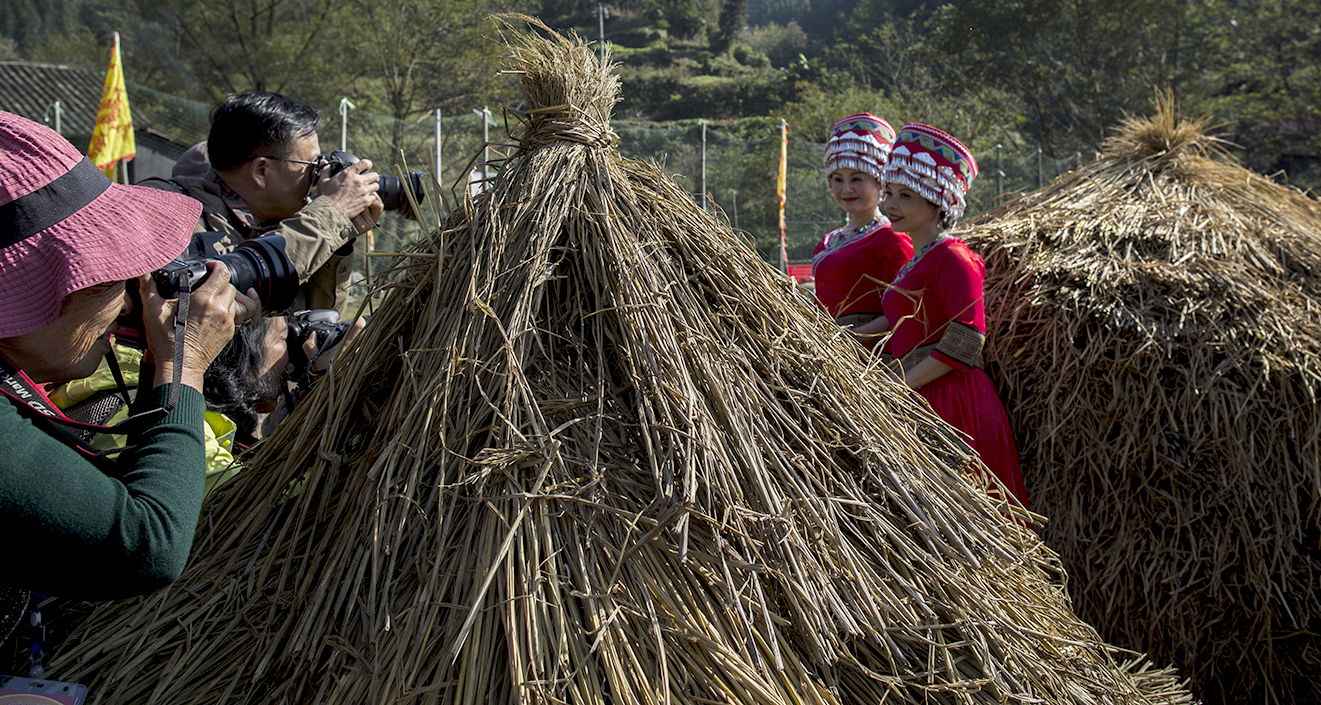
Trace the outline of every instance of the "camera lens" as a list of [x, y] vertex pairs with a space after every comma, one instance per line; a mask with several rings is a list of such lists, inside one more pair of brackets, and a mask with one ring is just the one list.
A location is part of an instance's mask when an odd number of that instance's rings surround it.
[[[378, 183], [378, 195], [382, 201], [384, 210], [398, 213], [405, 218], [416, 219], [402, 181], [398, 176], [380, 173]], [[326, 165], [320, 178], [331, 178], [347, 167], [360, 161], [356, 155], [340, 151], [335, 151], [320, 158]], [[409, 190], [419, 199], [424, 195], [423, 182], [430, 176], [425, 172], [408, 172], [406, 176]]]
[[291, 307], [299, 287], [298, 275], [284, 251], [285, 243], [283, 236], [272, 235], [243, 242], [234, 251], [216, 256], [175, 260], [153, 274], [160, 294], [165, 299], [177, 298], [180, 289], [187, 284], [193, 291], [210, 277], [203, 262], [213, 260], [221, 261], [230, 272], [230, 284], [241, 293], [255, 288], [261, 301], [265, 316], [280, 313]]
[[243, 242], [233, 251], [215, 258], [223, 262], [230, 271], [230, 283], [241, 292], [245, 292], [250, 288], [255, 289], [260, 297], [264, 312], [268, 314], [285, 311], [291, 306], [297, 293], [299, 284], [297, 273], [283, 250], [285, 245], [283, 236], [268, 236]]
[[[406, 218], [416, 219], [401, 180], [398, 176], [381, 174], [378, 181], [379, 187], [378, 194], [382, 200], [384, 210], [395, 212]], [[424, 172], [408, 172], [406, 176], [409, 189], [416, 199], [424, 196], [423, 181], [428, 175]]]

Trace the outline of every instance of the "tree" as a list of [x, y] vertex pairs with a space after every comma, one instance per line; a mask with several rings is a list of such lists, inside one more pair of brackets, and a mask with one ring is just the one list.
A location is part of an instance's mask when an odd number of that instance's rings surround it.
[[489, 0], [452, 0], [442, 3], [431, 0], [397, 0], [391, 3], [380, 3], [373, 0], [350, 0], [349, 9], [355, 19], [354, 30], [347, 39], [358, 69], [357, 74], [369, 84], [372, 96], [368, 101], [383, 103], [392, 117], [400, 121], [437, 108], [466, 110], [483, 101], [493, 99], [499, 94], [493, 89], [494, 61], [501, 49], [492, 36], [495, 28], [486, 18], [493, 13], [520, 9], [517, 2], [501, 2]]
[[1204, 72], [1204, 86], [1185, 107], [1209, 113], [1226, 122], [1232, 131], [1231, 140], [1242, 147], [1244, 160], [1250, 167], [1265, 172], [1286, 171], [1296, 176], [1308, 170], [1314, 173], [1302, 183], [1315, 189], [1321, 181], [1321, 133], [1321, 4], [1314, 0], [1264, 0], [1254, 3], [1223, 2], [1215, 9], [1205, 40], [1210, 53], [1219, 60]]
[[353, 61], [347, 68], [355, 91], [349, 94], [360, 109], [356, 119], [360, 126], [368, 113], [385, 114], [388, 118], [352, 131], [357, 137], [356, 148], [376, 160], [379, 166], [387, 169], [403, 152], [410, 162], [423, 161], [409, 168], [427, 168], [432, 130], [419, 128], [412, 119], [439, 109], [451, 118], [487, 104], [498, 105], [514, 101], [512, 82], [495, 80], [498, 67], [495, 60], [503, 49], [494, 36], [496, 27], [488, 18], [491, 13], [521, 9], [515, 0], [453, 0], [444, 3], [431, 0], [396, 0], [386, 3], [369, 0], [348, 0], [343, 11], [353, 22], [339, 25], [347, 29], [337, 38]]
[[180, 55], [212, 99], [249, 89], [266, 90], [289, 95], [309, 104], [326, 104], [342, 83], [345, 48], [328, 41], [334, 23], [346, 0], [172, 0], [169, 10], [177, 20]]
[[1178, 94], [1195, 72], [1196, 62], [1190, 37], [1195, 16], [1188, 0], [958, 0], [932, 14], [930, 49], [955, 61], [960, 69], [949, 77], [960, 87], [988, 84], [1004, 88], [1022, 99], [1029, 120], [1028, 129], [1035, 141], [1048, 151], [1067, 152], [1084, 145], [1095, 150], [1126, 112], [1139, 112], [1149, 104], [1156, 88], [1168, 88]]
[[744, 29], [748, 15], [748, 0], [722, 0], [718, 23], [718, 30], [712, 39], [711, 44], [712, 51], [718, 54], [726, 52]]

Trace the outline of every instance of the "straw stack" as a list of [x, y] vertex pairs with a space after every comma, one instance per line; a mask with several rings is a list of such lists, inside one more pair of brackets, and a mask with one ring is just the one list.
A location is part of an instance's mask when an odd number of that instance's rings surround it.
[[961, 233], [987, 261], [988, 362], [997, 376], [1016, 430], [1033, 509], [1051, 517], [1042, 534], [1063, 559], [1079, 615], [1099, 627], [1106, 640], [1179, 666], [1207, 702], [1315, 702], [1321, 690], [1321, 531], [1317, 518], [1321, 470], [1321, 208], [1314, 200], [1221, 159], [1204, 123], [1181, 119], [1167, 102], [1153, 119], [1130, 119], [1094, 162], [969, 224]]
[[528, 111], [516, 116], [518, 149], [490, 191], [457, 215], [389, 275], [395, 284], [354, 349], [209, 506], [191, 563], [178, 584], [138, 601], [99, 609], [75, 634], [51, 672], [89, 684], [101, 703], [757, 703], [1188, 702], [1172, 676], [1116, 654], [1071, 613], [1054, 554], [968, 479], [975, 457], [953, 431], [858, 359], [856, 346], [653, 165], [623, 160], [613, 150], [608, 121], [618, 82], [581, 42], [512, 28], [510, 72], [520, 79]]

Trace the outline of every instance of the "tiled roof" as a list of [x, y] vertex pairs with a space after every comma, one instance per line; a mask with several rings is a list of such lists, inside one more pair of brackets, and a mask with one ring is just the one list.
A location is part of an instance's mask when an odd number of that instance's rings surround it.
[[[61, 132], [67, 137], [90, 137], [98, 111], [104, 83], [104, 71], [72, 66], [24, 61], [0, 61], [0, 109], [40, 122], [44, 119], [51, 104], [59, 100], [63, 111], [61, 119]], [[148, 126], [149, 121], [131, 106], [135, 128], [140, 130]], [[54, 127], [53, 115], [48, 124]]]

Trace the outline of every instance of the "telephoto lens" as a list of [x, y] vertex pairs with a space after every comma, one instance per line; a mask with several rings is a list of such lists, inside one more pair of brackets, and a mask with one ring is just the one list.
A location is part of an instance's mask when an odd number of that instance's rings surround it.
[[160, 294], [165, 299], [177, 298], [179, 291], [186, 286], [195, 289], [209, 276], [203, 263], [209, 260], [222, 261], [230, 272], [230, 282], [240, 293], [254, 288], [261, 300], [264, 315], [273, 315], [285, 312], [292, 304], [299, 288], [298, 275], [285, 253], [285, 242], [283, 236], [274, 235], [245, 241], [229, 253], [199, 259], [175, 260], [153, 274]]
[[[209, 277], [205, 262], [211, 260], [222, 261], [230, 273], [230, 284], [243, 293], [255, 289], [261, 301], [264, 316], [277, 315], [287, 310], [293, 303], [299, 288], [298, 274], [285, 253], [285, 242], [282, 236], [272, 235], [243, 242], [231, 252], [220, 255], [209, 255], [215, 242], [224, 237], [224, 233], [197, 233], [184, 254], [151, 274], [163, 299], [176, 299], [182, 289], [194, 290]], [[131, 300], [131, 310], [118, 317], [117, 341], [134, 348], [146, 349], [146, 337], [137, 280], [132, 278], [125, 283]]]

